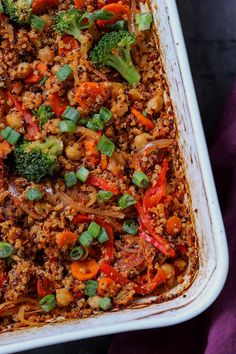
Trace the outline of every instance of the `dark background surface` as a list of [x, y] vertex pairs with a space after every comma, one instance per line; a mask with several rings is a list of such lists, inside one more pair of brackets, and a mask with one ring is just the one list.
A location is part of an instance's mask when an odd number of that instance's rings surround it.
[[[177, 0], [179, 11], [188, 52], [196, 90], [205, 131], [208, 144], [212, 143], [211, 142], [227, 96], [233, 81], [236, 77], [236, 11], [235, 0]], [[111, 340], [113, 336], [109, 336], [62, 344], [45, 348], [22, 352], [21, 354], [84, 354], [106, 354]]]

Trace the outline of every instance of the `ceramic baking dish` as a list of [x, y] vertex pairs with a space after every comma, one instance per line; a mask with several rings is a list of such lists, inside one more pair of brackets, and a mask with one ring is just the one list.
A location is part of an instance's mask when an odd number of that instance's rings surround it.
[[198, 237], [199, 249], [199, 270], [193, 282], [185, 291], [181, 293], [181, 285], [177, 290], [181, 295], [163, 303], [157, 304], [153, 303], [153, 297], [144, 300], [136, 304], [135, 308], [122, 310], [88, 318], [61, 322], [23, 330], [0, 334], [0, 353], [11, 353], [37, 347], [79, 339], [114, 333], [173, 325], [187, 320], [197, 315], [206, 309], [218, 296], [224, 284], [228, 268], [228, 253], [225, 233], [216, 193], [200, 117], [188, 61], [175, 0], [152, 0], [151, 5], [160, 42], [160, 49], [177, 121], [180, 149], [184, 163], [191, 197], [192, 208]]

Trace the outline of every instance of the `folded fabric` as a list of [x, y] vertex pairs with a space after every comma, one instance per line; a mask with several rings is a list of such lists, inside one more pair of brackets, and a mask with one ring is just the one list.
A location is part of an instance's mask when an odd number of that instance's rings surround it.
[[228, 241], [230, 257], [230, 265], [228, 278], [225, 286], [220, 296], [211, 307], [202, 314], [195, 318], [182, 324], [167, 328], [119, 334], [114, 336], [111, 343], [108, 354], [172, 354], [176, 353], [183, 354], [236, 354], [236, 268], [234, 259], [236, 252], [236, 217], [235, 213], [236, 209], [236, 81], [230, 96], [226, 104], [222, 119], [212, 147], [210, 150], [210, 154], [219, 197], [221, 203]]

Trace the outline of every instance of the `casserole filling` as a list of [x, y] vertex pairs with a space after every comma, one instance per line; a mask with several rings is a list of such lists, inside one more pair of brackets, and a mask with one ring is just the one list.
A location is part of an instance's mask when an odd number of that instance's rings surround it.
[[178, 139], [174, 113], [155, 35], [152, 13], [134, 2], [63, 0], [2, 0], [0, 7], [0, 247], [0, 330], [36, 325], [60, 319], [85, 317], [97, 313], [135, 306], [136, 302], [148, 295], [155, 295], [155, 302], [161, 302], [180, 294], [173, 291], [188, 278], [193, 279], [198, 267], [197, 242], [191, 215], [191, 205], [178, 146]]

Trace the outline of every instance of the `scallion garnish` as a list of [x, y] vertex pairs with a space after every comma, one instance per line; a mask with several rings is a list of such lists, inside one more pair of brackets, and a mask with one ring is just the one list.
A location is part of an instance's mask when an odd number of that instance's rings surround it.
[[124, 209], [136, 203], [136, 202], [135, 198], [131, 195], [127, 193], [125, 194], [121, 197], [120, 197], [118, 201], [118, 206], [119, 204], [120, 208]]
[[108, 109], [105, 107], [101, 107], [99, 114], [100, 118], [104, 123], [108, 123], [112, 117], [112, 112]]
[[44, 19], [36, 15], [31, 15], [30, 22], [31, 27], [36, 30], [41, 32], [44, 28], [45, 27], [45, 23], [46, 23]]
[[89, 170], [87, 169], [83, 166], [76, 172], [76, 176], [81, 182], [85, 182], [87, 179], [89, 175]]
[[72, 172], [67, 172], [64, 176], [65, 183], [67, 188], [74, 186], [77, 182], [77, 178], [75, 172], [71, 171]]
[[4, 259], [8, 257], [13, 254], [14, 249], [12, 245], [6, 242], [0, 242], [0, 259], [1, 259], [5, 258]]
[[54, 295], [52, 294], [50, 294], [45, 296], [40, 300], [39, 301], [39, 305], [45, 312], [49, 312], [55, 307], [56, 303], [56, 299]]
[[101, 203], [105, 203], [104, 202], [109, 200], [113, 195], [113, 193], [109, 191], [100, 190], [97, 194], [96, 197], [97, 202], [101, 204]]
[[0, 135], [7, 141], [12, 145], [15, 145], [17, 143], [21, 136], [22, 135], [15, 130], [9, 126], [8, 126], [0, 132]]
[[34, 187], [36, 188], [31, 188], [26, 191], [25, 194], [26, 198], [31, 201], [39, 200], [42, 199], [43, 195], [41, 191], [38, 188]]
[[141, 188], [147, 188], [149, 183], [149, 179], [147, 175], [141, 171], [138, 171], [137, 173], [136, 171], [132, 179], [132, 182], [136, 185]]
[[60, 132], [70, 133], [74, 133], [76, 130], [76, 125], [71, 121], [60, 121], [59, 124], [59, 128]]
[[76, 261], [82, 258], [85, 252], [84, 251], [82, 247], [78, 246], [74, 247], [70, 252], [70, 259], [74, 261]]
[[109, 240], [109, 237], [105, 229], [103, 228], [102, 228], [99, 233], [97, 237], [99, 242], [102, 244], [103, 243]]
[[93, 221], [94, 222], [91, 222], [89, 226], [87, 231], [95, 238], [97, 237], [99, 233], [101, 228], [100, 227], [97, 223]]
[[139, 226], [134, 220], [130, 219], [128, 220], [126, 220], [123, 225], [123, 231], [131, 235], [136, 235], [138, 231], [139, 227]]
[[84, 232], [80, 235], [79, 240], [80, 244], [84, 247], [88, 247], [92, 244], [93, 240], [93, 237], [90, 232], [86, 231]]
[[112, 31], [127, 30], [128, 26], [128, 22], [124, 20], [120, 20], [113, 24], [109, 24], [107, 27], [108, 29]]
[[104, 155], [111, 157], [115, 149], [115, 145], [113, 144], [111, 140], [109, 140], [104, 134], [99, 141], [97, 145], [97, 150], [98, 150]]
[[86, 283], [86, 285], [84, 291], [85, 295], [89, 297], [96, 295], [96, 290], [97, 292], [98, 285], [97, 281], [92, 280], [88, 280]]
[[137, 14], [135, 20], [136, 18], [136, 24], [137, 24], [140, 31], [146, 31], [150, 29], [153, 18], [151, 13], [148, 12], [146, 13]]
[[71, 67], [67, 64], [65, 64], [56, 74], [56, 76], [60, 82], [64, 82], [72, 73], [73, 71]]
[[63, 111], [62, 118], [65, 120], [72, 121], [73, 123], [78, 124], [80, 120], [80, 115], [79, 111], [78, 111], [74, 108], [70, 106], [67, 106], [67, 107], [64, 112]]

